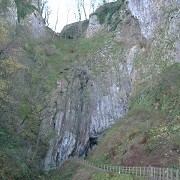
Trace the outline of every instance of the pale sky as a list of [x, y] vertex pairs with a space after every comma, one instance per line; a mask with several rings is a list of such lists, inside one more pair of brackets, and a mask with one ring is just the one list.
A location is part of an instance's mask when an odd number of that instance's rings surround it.
[[[69, 1], [73, 1], [70, 3], [74, 6], [70, 6], [69, 7], [68, 0], [53, 0], [49, 0], [49, 2], [48, 4], [51, 10], [51, 14], [49, 18], [50, 28], [55, 29], [55, 24], [56, 24], [58, 8], [59, 8], [58, 18], [58, 22], [56, 30], [58, 32], [60, 32], [65, 25], [76, 21], [71, 9], [73, 7], [75, 8], [74, 0], [69, 0]], [[69, 14], [68, 12], [69, 10]], [[67, 18], [68, 17], [70, 18]]]
[[[57, 15], [58, 9], [59, 7], [58, 19], [58, 23], [56, 28], [56, 32], [60, 32], [65, 25], [74, 22], [78, 21], [79, 19], [78, 20], [77, 6], [75, 2], [77, 0], [48, 0], [48, 4], [50, 8], [51, 12], [51, 14], [49, 18], [49, 27], [55, 30], [55, 26], [57, 19]], [[90, 4], [90, 0], [85, 0], [86, 4], [86, 12], [88, 17], [89, 17], [89, 13], [91, 13], [89, 7], [90, 7], [89, 2]], [[82, 20], [84, 20], [85, 19], [84, 14], [82, 11]], [[109, 0], [109, 2], [113, 1], [115, 0]]]

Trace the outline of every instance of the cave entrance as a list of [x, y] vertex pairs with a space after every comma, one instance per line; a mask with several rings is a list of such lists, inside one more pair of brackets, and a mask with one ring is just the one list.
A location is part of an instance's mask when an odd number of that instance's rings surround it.
[[98, 136], [96, 135], [91, 136], [89, 138], [89, 144], [90, 142], [89, 146], [91, 150], [96, 144], [97, 146], [98, 140]]

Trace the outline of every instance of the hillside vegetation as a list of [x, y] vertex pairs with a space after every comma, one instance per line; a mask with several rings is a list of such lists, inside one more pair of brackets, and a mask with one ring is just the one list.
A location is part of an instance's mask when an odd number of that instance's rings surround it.
[[[73, 81], [71, 92], [66, 99], [70, 98], [73, 94], [73, 86], [75, 83], [75, 89], [80, 95], [81, 110], [85, 107], [82, 105], [88, 103], [87, 99], [93, 101], [88, 96], [93, 87], [94, 82], [104, 83], [103, 96], [107, 96], [109, 86], [108, 81], [113, 73], [118, 76], [116, 80], [125, 84], [127, 80], [126, 76], [119, 77], [120, 73], [124, 72], [124, 68], [127, 64], [125, 57], [132, 48], [136, 46], [138, 49], [134, 56], [134, 62], [133, 69], [135, 73], [132, 77], [132, 91], [128, 95], [128, 111], [125, 116], [112, 125], [104, 132], [100, 136], [96, 146], [89, 150], [86, 159], [91, 162], [105, 165], [140, 166], [147, 166], [179, 168], [180, 140], [180, 90], [180, 63], [174, 61], [172, 55], [175, 50], [174, 42], [176, 40], [174, 36], [167, 36], [165, 31], [168, 26], [168, 20], [165, 25], [156, 31], [151, 41], [146, 40], [138, 35], [128, 31], [132, 24], [137, 28], [136, 19], [130, 15], [126, 10], [122, 17], [126, 16], [125, 20], [118, 19], [118, 12], [125, 8], [124, 1], [118, 1], [115, 3], [110, 3], [100, 8], [93, 14], [98, 16], [100, 24], [111, 27], [108, 31], [103, 28], [91, 38], [85, 38], [83, 34], [79, 39], [67, 39], [58, 37], [52, 38], [53, 32], [47, 27], [45, 37], [35, 38], [32, 34], [28, 26], [24, 26], [19, 22], [23, 21], [26, 25], [27, 16], [35, 11], [38, 15], [38, 9], [26, 1], [15, 0], [18, 22], [15, 27], [15, 33], [8, 23], [2, 24], [0, 36], [0, 179], [72, 179], [76, 180], [83, 179], [88, 179], [99, 180], [110, 179], [114, 180], [118, 179], [129, 180], [136, 178], [129, 175], [117, 174], [101, 172], [85, 167], [73, 161], [68, 161], [58, 170], [52, 170], [48, 172], [44, 172], [44, 160], [47, 154], [50, 140], [56, 136], [55, 124], [49, 122], [53, 115], [52, 100], [58, 84], [62, 80]], [[79, 72], [85, 66], [89, 68], [88, 73], [93, 76], [89, 78], [89, 84], [86, 83], [86, 87], [82, 86], [83, 83], [79, 83], [79, 79], [83, 81], [83, 77], [74, 73], [78, 68]], [[125, 31], [128, 38], [122, 41], [118, 40], [118, 32]], [[170, 20], [170, 15], [178, 9], [170, 8], [164, 12], [166, 17]], [[98, 77], [103, 77], [104, 82], [98, 81], [92, 81]], [[79, 137], [83, 131], [81, 126], [77, 131]], [[4, 9], [8, 8], [8, 3], [2, 1]], [[44, 120], [48, 120], [49, 126], [44, 126]], [[66, 93], [62, 90], [59, 95]], [[122, 97], [121, 91], [117, 96]], [[78, 89], [78, 82], [82, 88]], [[73, 80], [73, 79], [79, 77], [78, 81]], [[42, 129], [50, 126], [52, 126], [48, 129]], [[134, 37], [129, 39], [129, 36]]]

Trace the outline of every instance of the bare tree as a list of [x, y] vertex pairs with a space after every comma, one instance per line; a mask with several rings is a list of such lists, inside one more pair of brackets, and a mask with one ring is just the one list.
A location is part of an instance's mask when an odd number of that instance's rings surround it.
[[59, 18], [59, 9], [60, 5], [58, 5], [58, 7], [56, 17], [56, 21], [54, 31], [54, 33], [52, 38], [53, 40], [56, 34], [56, 30]]
[[46, 6], [47, 6], [48, 0], [38, 0], [38, 8], [39, 10], [41, 15], [42, 15]]
[[86, 6], [85, 2], [86, 1], [82, 0], [80, 2], [80, 4], [84, 12], [85, 18], [86, 19], [87, 19], [87, 15], [85, 6]]
[[38, 7], [41, 15], [44, 19], [45, 24], [48, 26], [49, 24], [49, 17], [51, 13], [51, 12], [50, 8], [48, 4], [48, 0], [38, 0]]
[[91, 13], [91, 9], [92, 7], [92, 11], [94, 14], [96, 4], [96, 0], [90, 0], [90, 7], [89, 14]]
[[45, 7], [44, 16], [44, 21], [47, 26], [49, 26], [49, 19], [51, 12], [51, 11], [48, 6]]
[[82, 18], [81, 13], [81, 4], [80, 0], [76, 0], [76, 4], [78, 13], [78, 19], [80, 22]]

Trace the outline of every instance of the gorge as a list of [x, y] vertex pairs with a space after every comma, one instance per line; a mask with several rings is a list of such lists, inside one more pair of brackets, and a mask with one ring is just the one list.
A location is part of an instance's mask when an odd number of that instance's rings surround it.
[[[90, 16], [89, 20], [78, 22], [65, 26], [60, 35], [54, 38], [54, 32], [46, 26], [38, 9], [38, 1], [30, 1], [12, 0], [6, 1], [0, 0], [0, 25], [0, 67], [1, 71], [0, 78], [1, 123], [0, 140], [2, 147], [0, 155], [0, 175], [1, 179], [11, 178], [27, 178], [32, 173], [35, 179], [43, 169], [47, 171], [56, 168], [63, 162], [71, 157], [89, 158], [94, 161], [130, 165], [144, 165], [171, 166], [179, 168], [179, 119], [180, 115], [179, 108], [180, 100], [179, 93], [180, 82], [179, 78], [180, 60], [180, 0], [120, 0], [102, 5]], [[164, 151], [171, 152], [170, 157], [164, 156], [156, 158], [156, 153], [168, 154]], [[12, 160], [11, 173], [8, 164]], [[136, 160], [133, 161], [134, 156], [138, 156]], [[28, 172], [31, 167], [32, 172]], [[143, 160], [146, 156], [147, 161]], [[23, 156], [19, 155], [21, 151]]]

